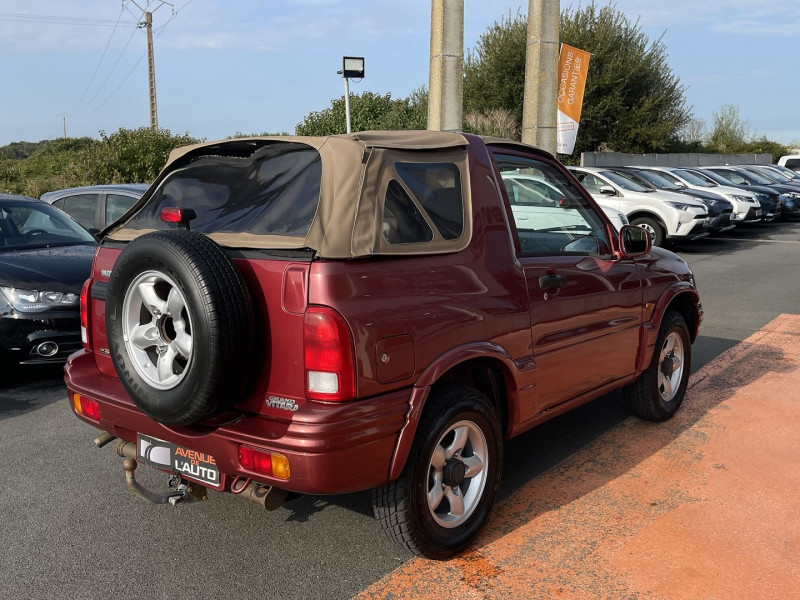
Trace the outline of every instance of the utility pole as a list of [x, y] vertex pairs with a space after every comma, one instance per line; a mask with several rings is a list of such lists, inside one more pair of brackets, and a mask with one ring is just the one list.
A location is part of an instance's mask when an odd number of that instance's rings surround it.
[[158, 129], [158, 119], [156, 93], [156, 89], [152, 27], [152, 17], [153, 13], [163, 6], [166, 5], [170, 6], [174, 14], [174, 5], [163, 0], [157, 0], [159, 4], [154, 10], [150, 11], [150, 0], [148, 0], [144, 8], [137, 3], [136, 0], [130, 0], [143, 14], [144, 20], [139, 23], [139, 28], [145, 28], [147, 37], [148, 79], [149, 101], [150, 127], [153, 131]]
[[558, 64], [560, 8], [560, 0], [529, 0], [526, 69], [524, 89], [522, 141], [527, 144], [534, 145], [551, 153], [556, 154], [557, 126]]
[[72, 115], [70, 115], [66, 113], [60, 113], [58, 116], [62, 118], [63, 128], [63, 136], [66, 140], [67, 136], [67, 127], [66, 123], [67, 119]]
[[432, 0], [431, 17], [430, 65], [429, 86], [428, 129], [436, 131], [458, 131], [462, 129], [463, 99], [463, 49], [464, 27], [464, 0]]

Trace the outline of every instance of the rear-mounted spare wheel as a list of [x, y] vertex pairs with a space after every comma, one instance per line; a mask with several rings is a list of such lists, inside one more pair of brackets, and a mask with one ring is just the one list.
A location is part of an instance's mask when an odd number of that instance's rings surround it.
[[160, 231], [143, 235], [128, 244], [119, 257], [110, 278], [106, 304], [106, 327], [110, 351], [117, 374], [132, 399], [143, 412], [153, 419], [168, 425], [189, 425], [211, 417], [225, 409], [242, 394], [252, 372], [255, 344], [253, 310], [244, 280], [236, 267], [221, 247], [203, 234], [190, 231]]

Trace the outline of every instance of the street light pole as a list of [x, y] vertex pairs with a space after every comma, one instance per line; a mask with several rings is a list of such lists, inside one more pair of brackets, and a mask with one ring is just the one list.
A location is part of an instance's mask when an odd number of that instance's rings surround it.
[[347, 133], [352, 133], [351, 121], [350, 102], [349, 79], [354, 78], [360, 79], [364, 77], [364, 57], [349, 57], [345, 56], [343, 59], [343, 66], [342, 70], [336, 73], [343, 75], [345, 86], [345, 101], [346, 123], [346, 129]]
[[351, 121], [350, 103], [349, 78], [344, 76], [345, 94], [345, 100], [346, 122], [346, 131], [348, 134], [352, 132]]

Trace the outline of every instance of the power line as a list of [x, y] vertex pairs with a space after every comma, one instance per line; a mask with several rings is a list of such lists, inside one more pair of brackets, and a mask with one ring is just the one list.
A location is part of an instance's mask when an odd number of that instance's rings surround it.
[[[137, 30], [134, 29], [125, 44], [119, 55], [109, 71], [106, 77], [91, 98], [87, 103], [87, 110], [97, 96], [107, 83], [128, 47], [131, 41]], [[96, 110], [88, 114], [93, 114]]]
[[[131, 69], [107, 98], [93, 110], [89, 115], [96, 113], [101, 108], [119, 91], [130, 76], [134, 73], [141, 62], [146, 57], [147, 53], [145, 52], [140, 55], [138, 59]], [[184, 8], [194, 0], [190, 0], [187, 3], [173, 13], [164, 25], [156, 29], [155, 41], [159, 38], [164, 29], [177, 17], [178, 12]]]
[[131, 21], [92, 19], [77, 17], [67, 17], [47, 15], [41, 15], [25, 13], [10, 13], [0, 12], [0, 21], [27, 22], [49, 24], [57, 24], [83, 26], [112, 27], [116, 28], [120, 24], [133, 26], [137, 25], [137, 22]]
[[106, 45], [95, 70], [91, 77], [89, 82], [86, 87], [79, 100], [71, 112], [75, 113], [89, 90], [96, 76], [105, 57], [111, 42], [115, 34], [118, 25], [124, 12], [124, 6], [123, 4], [119, 15]]

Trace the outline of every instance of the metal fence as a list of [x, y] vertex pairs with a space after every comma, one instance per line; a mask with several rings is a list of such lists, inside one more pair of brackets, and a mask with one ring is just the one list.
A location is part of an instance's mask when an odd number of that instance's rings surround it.
[[637, 154], [631, 154], [612, 152], [582, 152], [581, 157], [581, 166], [611, 167], [616, 166], [655, 166], [688, 167], [715, 166], [750, 164], [772, 164], [772, 154], [728, 154], [694, 153]]

